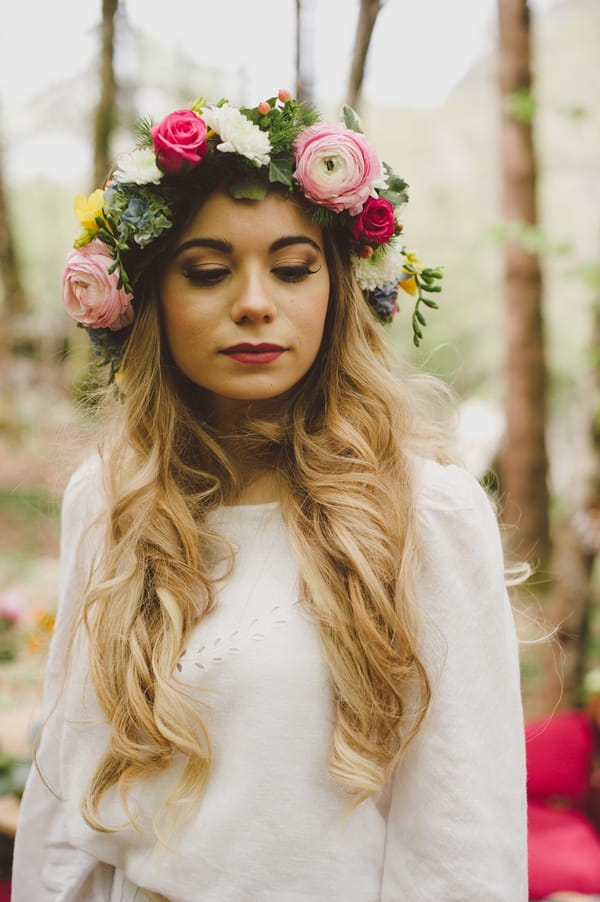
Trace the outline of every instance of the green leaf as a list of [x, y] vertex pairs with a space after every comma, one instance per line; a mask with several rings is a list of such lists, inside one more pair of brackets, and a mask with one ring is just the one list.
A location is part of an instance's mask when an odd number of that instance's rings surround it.
[[262, 200], [266, 197], [267, 189], [264, 182], [247, 178], [232, 183], [229, 188], [230, 193], [233, 198], [237, 199], [258, 200]]
[[400, 193], [404, 193], [409, 186], [405, 180], [395, 174], [390, 165], [385, 162], [384, 161], [383, 166], [385, 172], [388, 188], [393, 191]]
[[378, 192], [380, 196], [386, 199], [391, 203], [393, 207], [398, 207], [408, 202], [409, 198], [408, 194], [405, 192], [398, 192], [386, 189], [380, 190]]
[[271, 158], [269, 169], [269, 181], [272, 183], [277, 182], [288, 186], [292, 186], [292, 175], [294, 167], [294, 159], [290, 153], [276, 155]]
[[344, 103], [343, 108], [343, 117], [346, 127], [356, 132], [362, 133], [363, 131], [360, 120], [356, 112], [348, 105]]
[[248, 120], [252, 122], [256, 125], [260, 127], [261, 120], [265, 117], [259, 112], [257, 108], [241, 108], [240, 111]]

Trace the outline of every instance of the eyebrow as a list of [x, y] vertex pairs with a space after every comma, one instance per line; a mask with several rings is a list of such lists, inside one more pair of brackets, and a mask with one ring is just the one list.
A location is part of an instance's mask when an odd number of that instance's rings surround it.
[[[175, 251], [173, 256], [176, 257], [189, 248], [206, 248], [220, 251], [227, 254], [231, 254], [234, 249], [231, 243], [225, 240], [199, 237], [190, 239], [182, 243]], [[298, 244], [307, 244], [322, 253], [320, 245], [310, 237], [305, 235], [290, 235], [288, 236], [283, 236], [271, 243], [268, 250], [271, 254], [283, 248]]]
[[269, 247], [269, 252], [273, 253], [283, 248], [297, 244], [307, 244], [321, 252], [321, 248], [318, 243], [308, 236], [304, 235], [291, 235], [289, 236], [284, 236], [274, 241]]

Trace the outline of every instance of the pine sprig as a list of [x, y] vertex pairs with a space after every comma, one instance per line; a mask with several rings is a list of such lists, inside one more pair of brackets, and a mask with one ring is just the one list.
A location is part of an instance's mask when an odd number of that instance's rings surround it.
[[153, 147], [153, 141], [151, 133], [151, 129], [155, 124], [152, 117], [143, 117], [138, 119], [135, 125], [136, 143], [138, 147]]

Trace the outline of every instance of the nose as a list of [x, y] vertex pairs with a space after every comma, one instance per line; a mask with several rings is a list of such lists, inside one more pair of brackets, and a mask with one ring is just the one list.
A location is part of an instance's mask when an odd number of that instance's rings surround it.
[[271, 288], [267, 283], [267, 279], [261, 274], [257, 272], [250, 272], [240, 276], [237, 294], [231, 308], [231, 319], [238, 324], [261, 322], [272, 322], [276, 316], [276, 307]]

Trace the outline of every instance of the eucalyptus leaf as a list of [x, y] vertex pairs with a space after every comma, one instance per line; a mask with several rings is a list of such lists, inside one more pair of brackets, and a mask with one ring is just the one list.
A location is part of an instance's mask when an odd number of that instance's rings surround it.
[[384, 189], [379, 191], [380, 196], [386, 199], [396, 208], [408, 202], [409, 198], [407, 193], [394, 191], [388, 189]]
[[356, 112], [348, 105], [344, 104], [343, 109], [343, 116], [346, 127], [356, 132], [362, 133], [363, 131], [361, 122]]

